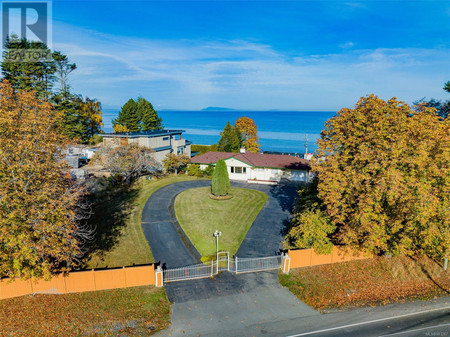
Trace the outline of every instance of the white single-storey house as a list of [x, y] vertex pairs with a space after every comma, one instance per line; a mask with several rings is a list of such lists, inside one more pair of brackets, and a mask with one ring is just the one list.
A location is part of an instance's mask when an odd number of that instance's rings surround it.
[[205, 169], [210, 164], [214, 165], [219, 159], [223, 159], [226, 163], [230, 180], [237, 180], [246, 181], [250, 183], [260, 183], [273, 184], [278, 182], [282, 179], [287, 179], [293, 181], [308, 182], [312, 179], [313, 175], [311, 171], [310, 161], [301, 158], [288, 155], [269, 154], [245, 152], [245, 150], [241, 150], [241, 153], [219, 152], [210, 152], [191, 158], [191, 163], [199, 164], [201, 169]]
[[160, 164], [168, 153], [174, 153], [178, 155], [186, 155], [190, 157], [191, 153], [191, 142], [182, 138], [182, 134], [185, 130], [152, 130], [150, 131], [119, 133], [110, 133], [100, 134], [103, 138], [103, 145], [109, 145], [116, 146], [135, 143], [140, 146], [149, 147], [155, 151], [155, 158]]

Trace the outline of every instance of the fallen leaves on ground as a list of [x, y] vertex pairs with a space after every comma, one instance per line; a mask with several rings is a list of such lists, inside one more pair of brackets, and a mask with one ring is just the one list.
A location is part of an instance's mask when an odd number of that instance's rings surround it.
[[384, 304], [401, 300], [420, 298], [429, 298], [450, 294], [450, 278], [449, 273], [444, 271], [440, 265], [428, 258], [420, 258], [414, 259], [406, 257], [389, 258], [385, 257], [376, 257], [378, 258], [325, 265], [291, 270], [289, 275], [280, 274], [280, 283], [288, 288], [300, 299], [309, 305], [317, 309], [324, 309], [354, 306]]
[[114, 336], [118, 335], [137, 336], [145, 336], [165, 328], [170, 322], [170, 307], [164, 289], [147, 286], [141, 287], [61, 295], [39, 295], [19, 297], [0, 301], [0, 336], [73, 336], [77, 335], [96, 336]]

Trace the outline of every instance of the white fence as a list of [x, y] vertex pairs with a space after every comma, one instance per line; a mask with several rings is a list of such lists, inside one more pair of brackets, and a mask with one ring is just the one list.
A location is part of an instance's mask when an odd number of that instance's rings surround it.
[[242, 273], [254, 272], [278, 269], [282, 267], [284, 259], [289, 257], [286, 255], [282, 255], [253, 258], [240, 258], [230, 259], [228, 252], [221, 252], [218, 259], [212, 261], [204, 264], [200, 264], [177, 268], [169, 269], [165, 269], [163, 272], [163, 283], [170, 282], [212, 277], [222, 271], [226, 271], [233, 272], [237, 274]]

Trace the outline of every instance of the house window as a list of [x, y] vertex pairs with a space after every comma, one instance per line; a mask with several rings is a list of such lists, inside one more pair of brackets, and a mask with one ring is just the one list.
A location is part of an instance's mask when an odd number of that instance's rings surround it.
[[182, 155], [184, 153], [184, 149], [180, 147], [181, 148], [177, 148], [177, 153], [178, 155]]
[[167, 141], [171, 138], [168, 137], [163, 137], [163, 141]]
[[241, 174], [246, 173], [246, 168], [244, 167], [230, 167], [231, 174], [232, 173]]

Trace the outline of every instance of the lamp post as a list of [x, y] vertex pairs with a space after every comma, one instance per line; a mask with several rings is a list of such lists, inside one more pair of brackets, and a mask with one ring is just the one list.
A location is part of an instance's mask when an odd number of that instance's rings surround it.
[[222, 234], [223, 233], [217, 230], [213, 233], [213, 235], [216, 239], [216, 265], [217, 263], [216, 268], [216, 273], [218, 273], [218, 251], [219, 253], [218, 246], [218, 240], [219, 236], [221, 236]]

